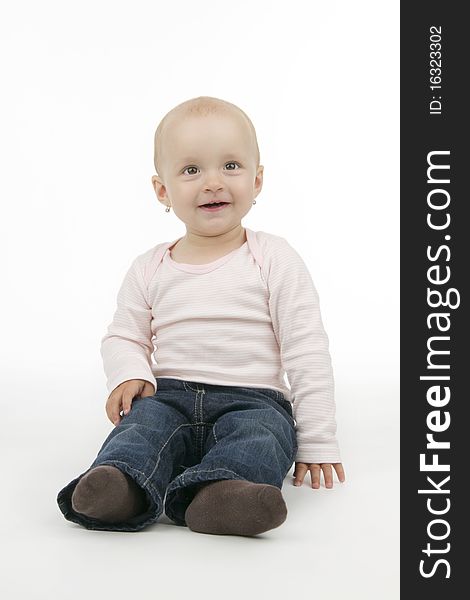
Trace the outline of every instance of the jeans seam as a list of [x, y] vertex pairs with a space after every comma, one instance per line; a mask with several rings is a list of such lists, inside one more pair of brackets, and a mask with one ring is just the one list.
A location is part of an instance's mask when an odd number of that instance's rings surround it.
[[[199, 461], [202, 460], [203, 454], [203, 446], [204, 428], [198, 425], [196, 431], [196, 446], [200, 446], [197, 449], [199, 455]], [[203, 402], [205, 393], [204, 389], [200, 390], [198, 389], [196, 396], [196, 410], [197, 408], [197, 401], [200, 397], [199, 404], [199, 416], [196, 412], [196, 423], [203, 421]]]
[[170, 440], [176, 433], [180, 428], [189, 426], [192, 427], [192, 423], [185, 423], [180, 425], [175, 429], [173, 431], [167, 439], [161, 448], [157, 455], [155, 465], [151, 473], [148, 477], [144, 484], [147, 484], [150, 480], [151, 478], [154, 474], [159, 464], [160, 460], [161, 454]]
[[213, 423], [212, 426], [212, 431], [216, 444], [218, 443], [218, 439], [216, 434], [215, 427], [216, 423]]
[[[223, 471], [231, 473], [241, 479], [245, 479], [245, 478], [230, 469], [228, 469], [224, 467], [218, 467], [214, 469], [209, 469], [190, 471], [189, 475], [204, 473], [211, 473], [219, 471]], [[188, 474], [186, 471], [180, 475], [182, 484], [183, 488], [185, 484], [185, 479], [184, 479]]]
[[191, 391], [197, 393], [203, 392], [205, 390], [203, 389], [199, 389], [199, 387], [195, 389], [190, 384], [185, 381], [183, 381], [183, 385], [184, 385], [186, 391]]

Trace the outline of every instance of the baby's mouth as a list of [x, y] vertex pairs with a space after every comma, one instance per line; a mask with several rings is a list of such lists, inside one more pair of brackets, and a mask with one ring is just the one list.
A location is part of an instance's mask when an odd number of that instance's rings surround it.
[[215, 203], [209, 203], [201, 205], [203, 207], [210, 208], [215, 207], [219, 207], [223, 205], [228, 204], [227, 202], [219, 202]]
[[219, 214], [217, 213], [222, 213], [227, 206], [230, 206], [230, 203], [226, 202], [218, 202], [216, 203], [207, 203], [203, 205], [200, 205], [199, 208], [204, 212], [208, 214], [210, 213]]

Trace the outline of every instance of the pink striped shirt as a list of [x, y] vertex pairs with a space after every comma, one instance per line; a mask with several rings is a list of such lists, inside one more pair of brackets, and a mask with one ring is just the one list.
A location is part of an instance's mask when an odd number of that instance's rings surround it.
[[102, 340], [101, 351], [109, 393], [125, 380], [144, 379], [157, 387], [156, 377], [167, 377], [213, 384], [277, 389], [292, 403], [298, 444], [295, 461], [309, 463], [341, 462], [336, 435], [334, 384], [327, 337], [321, 319], [318, 296], [308, 269], [300, 256], [283, 237], [245, 228], [247, 240], [243, 245], [213, 262], [197, 265], [174, 262], [169, 249], [177, 240], [161, 243], [134, 259], [119, 290], [114, 318]]

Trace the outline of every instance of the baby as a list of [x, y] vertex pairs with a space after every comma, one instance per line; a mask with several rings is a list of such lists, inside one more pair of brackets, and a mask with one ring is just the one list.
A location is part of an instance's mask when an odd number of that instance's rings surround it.
[[246, 114], [235, 105], [213, 97], [196, 97], [175, 107], [162, 119], [155, 133], [155, 166], [157, 174], [151, 178], [158, 200], [185, 224], [185, 236], [159, 244], [134, 259], [118, 292], [116, 313], [100, 346], [109, 394], [105, 409], [114, 426], [91, 466], [59, 492], [57, 502], [66, 519], [93, 530], [137, 531], [156, 521], [163, 512], [175, 523], [200, 533], [253, 536], [277, 527], [286, 520], [287, 508], [280, 489], [295, 459], [294, 484], [300, 486], [309, 471], [313, 488], [319, 488], [321, 472], [327, 489], [333, 486], [333, 467], [341, 483], [345, 478], [336, 437], [334, 386], [327, 338], [321, 319], [318, 297], [305, 262], [283, 237], [241, 226], [262, 188], [263, 175], [255, 129]]

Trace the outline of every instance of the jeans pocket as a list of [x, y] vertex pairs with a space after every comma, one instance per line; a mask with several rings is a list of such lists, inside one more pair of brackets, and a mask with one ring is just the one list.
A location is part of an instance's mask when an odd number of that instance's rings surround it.
[[293, 416], [293, 410], [292, 403], [285, 398], [284, 395], [279, 392], [278, 402], [279, 400], [279, 402], [283, 407], [289, 413], [292, 418]]
[[283, 397], [281, 393], [277, 390], [269, 388], [258, 388], [258, 391], [267, 396], [273, 400], [277, 402], [281, 402], [279, 401], [284, 398]]
[[283, 397], [283, 398], [280, 402], [283, 408], [284, 408], [288, 415], [295, 430], [296, 427], [296, 422], [293, 415], [293, 407], [291, 402], [287, 400]]

